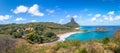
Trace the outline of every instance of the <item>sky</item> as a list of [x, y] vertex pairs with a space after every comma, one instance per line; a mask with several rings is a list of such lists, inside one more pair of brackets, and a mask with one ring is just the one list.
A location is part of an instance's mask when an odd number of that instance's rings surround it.
[[108, 26], [109, 25], [116, 26], [120, 25], [120, 0], [0, 0], [0, 24], [19, 23], [17, 24], [21, 23], [36, 22], [53, 22], [61, 24], [64, 24], [70, 21], [71, 18], [73, 17], [77, 23], [83, 26], [93, 25], [97, 26], [98, 25], [104, 25]]

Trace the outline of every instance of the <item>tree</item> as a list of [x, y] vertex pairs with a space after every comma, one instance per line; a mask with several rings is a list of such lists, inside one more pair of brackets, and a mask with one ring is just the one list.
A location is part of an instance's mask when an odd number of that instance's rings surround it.
[[52, 32], [48, 32], [44, 34], [45, 37], [54, 38], [56, 38], [56, 34]]
[[38, 42], [38, 36], [37, 36], [33, 33], [28, 33], [30, 34], [26, 34], [26, 38], [30, 43], [34, 43]]
[[103, 38], [102, 42], [105, 44], [109, 42], [110, 40], [110, 38], [108, 37], [104, 37], [106, 38]]
[[22, 36], [22, 32], [13, 32], [13, 34], [12, 35], [16, 38], [21, 38]]

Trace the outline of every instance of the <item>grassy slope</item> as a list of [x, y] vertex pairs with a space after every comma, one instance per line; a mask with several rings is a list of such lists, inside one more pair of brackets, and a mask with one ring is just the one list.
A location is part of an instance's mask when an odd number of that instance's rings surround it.
[[104, 44], [102, 41], [103, 40], [97, 40], [89, 41], [83, 42], [85, 41], [76, 41], [78, 40], [69, 41], [59, 42], [47, 44], [40, 44], [26, 45], [28, 48], [24, 51], [29, 51], [27, 52], [32, 51], [30, 53], [34, 52], [37, 53], [82, 53], [86, 52], [91, 53], [113, 53], [118, 50], [120, 50], [120, 41], [117, 40], [117, 41], [114, 39], [110, 39], [110, 41]]

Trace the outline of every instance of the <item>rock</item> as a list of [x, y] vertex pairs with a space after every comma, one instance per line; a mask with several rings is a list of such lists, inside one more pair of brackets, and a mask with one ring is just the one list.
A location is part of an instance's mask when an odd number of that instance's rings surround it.
[[71, 18], [71, 21], [64, 25], [68, 27], [75, 28], [80, 27], [78, 23], [75, 22], [74, 18]]
[[88, 32], [88, 30], [80, 30], [80, 32]]
[[120, 29], [118, 30], [114, 33], [114, 38], [119, 39], [120, 39]]
[[95, 31], [108, 31], [104, 28], [96, 28]]

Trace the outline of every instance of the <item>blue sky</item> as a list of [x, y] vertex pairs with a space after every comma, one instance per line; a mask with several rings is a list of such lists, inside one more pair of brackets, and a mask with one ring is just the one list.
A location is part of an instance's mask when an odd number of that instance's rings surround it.
[[120, 1], [118, 0], [0, 0], [0, 24], [16, 23], [20, 23], [35, 22], [53, 22], [57, 23], [64, 24], [70, 21], [71, 17], [73, 17], [77, 23], [79, 23], [81, 25], [120, 25], [120, 3], [119, 5]]

